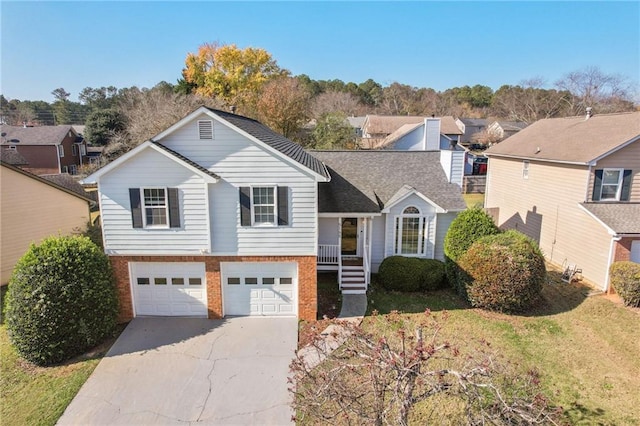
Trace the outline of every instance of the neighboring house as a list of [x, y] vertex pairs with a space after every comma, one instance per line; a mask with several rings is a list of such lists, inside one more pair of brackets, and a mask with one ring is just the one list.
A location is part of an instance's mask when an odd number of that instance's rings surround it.
[[640, 261], [640, 112], [583, 117], [547, 119], [538, 121], [515, 135], [486, 151], [489, 161], [485, 205], [503, 228], [513, 228], [525, 233], [537, 241], [548, 260], [557, 265], [575, 265], [582, 270], [582, 275], [602, 290], [609, 290], [609, 268], [612, 262], [620, 260]]
[[405, 151], [435, 151], [439, 153], [441, 165], [445, 172], [448, 181], [461, 187], [464, 173], [466, 150], [458, 144], [460, 133], [452, 133], [451, 123], [452, 117], [437, 118], [431, 117], [414, 124], [406, 124], [388, 136], [378, 145], [377, 149]]
[[[394, 138], [398, 133], [403, 134], [407, 132], [412, 126], [424, 123], [425, 119], [430, 117], [416, 116], [397, 116], [367, 115], [362, 125], [362, 137], [360, 141], [360, 147], [366, 149], [379, 149], [389, 144], [389, 138]], [[450, 116], [439, 117], [441, 124], [441, 130], [442, 134], [454, 138], [458, 141], [462, 133], [456, 124], [454, 118]]]
[[350, 126], [354, 129], [356, 137], [361, 138], [362, 136], [362, 129], [366, 116], [348, 116], [347, 120]]
[[104, 150], [104, 146], [87, 146], [87, 159], [89, 164], [95, 164], [99, 165], [101, 163], [102, 159], [102, 154]]
[[85, 229], [90, 217], [90, 200], [84, 193], [83, 188], [68, 175], [60, 175], [43, 178], [23, 170], [16, 165], [6, 162], [6, 155], [3, 151], [0, 170], [1, 189], [0, 220], [1, 273], [0, 284], [6, 286], [16, 263], [28, 249], [31, 243], [38, 243], [48, 236], [69, 234]]
[[495, 121], [487, 126], [487, 132], [492, 135], [501, 140], [505, 139], [517, 133], [528, 126], [528, 124], [524, 122], [510, 121]]
[[47, 174], [68, 173], [74, 175], [82, 165], [87, 164], [87, 145], [85, 140], [79, 136], [71, 125], [24, 127], [3, 125], [1, 128], [2, 134], [0, 149], [16, 150], [27, 160], [28, 164], [24, 169], [36, 174]]
[[462, 135], [460, 139], [460, 143], [465, 144], [469, 144], [473, 142], [473, 137], [475, 134], [483, 132], [487, 127], [488, 123], [487, 119], [473, 118], [458, 118], [454, 121], [462, 133]]
[[447, 181], [437, 153], [357, 152], [317, 152], [317, 158], [255, 120], [221, 111], [201, 107], [160, 134], [95, 172], [84, 181], [98, 184], [104, 244], [113, 264], [120, 295], [121, 321], [140, 315], [221, 317], [229, 315], [297, 316], [309, 320], [317, 318], [317, 269], [338, 270], [343, 291], [365, 293], [370, 274], [385, 256], [395, 253], [442, 258], [442, 239], [449, 222], [464, 205], [458, 188]]

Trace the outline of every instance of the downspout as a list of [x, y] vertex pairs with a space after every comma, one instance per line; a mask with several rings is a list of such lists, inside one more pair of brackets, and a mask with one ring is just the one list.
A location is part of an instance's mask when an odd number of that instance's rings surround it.
[[608, 262], [607, 261], [607, 266], [604, 291], [608, 294], [612, 293], [611, 292], [610, 283], [610, 268], [613, 262], [615, 255], [615, 250], [616, 244], [623, 238], [618, 235], [613, 235], [611, 239]]
[[62, 173], [61, 170], [60, 152], [58, 145], [54, 145], [54, 149], [56, 150], [56, 154], [58, 167], [58, 173]]

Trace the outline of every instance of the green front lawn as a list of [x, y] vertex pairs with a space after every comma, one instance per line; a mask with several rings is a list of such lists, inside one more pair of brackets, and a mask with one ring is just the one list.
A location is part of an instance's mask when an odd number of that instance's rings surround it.
[[464, 200], [468, 208], [471, 208], [479, 206], [479, 207], [483, 207], [484, 205], [485, 194], [469, 193], [465, 194], [462, 194]]
[[54, 425], [105, 354], [115, 339], [109, 340], [92, 352], [61, 365], [49, 367], [38, 367], [20, 358], [10, 343], [5, 325], [0, 325], [0, 398], [1, 402], [0, 417], [0, 422], [3, 426], [18, 425]]
[[[368, 295], [369, 305], [367, 316], [375, 310], [382, 314], [396, 310], [406, 313], [417, 322], [421, 312], [428, 308], [433, 312], [448, 311], [448, 318], [441, 333], [441, 341], [447, 341], [460, 348], [461, 352], [471, 351], [473, 343], [484, 339], [490, 343], [493, 350], [504, 355], [522, 373], [534, 368], [541, 373], [541, 385], [554, 406], [561, 406], [567, 424], [640, 425], [637, 409], [640, 384], [640, 343], [638, 339], [640, 309], [627, 308], [605, 296], [588, 296], [590, 289], [577, 285], [569, 285], [560, 281], [558, 271], [549, 271], [549, 282], [543, 289], [543, 299], [533, 311], [523, 315], [508, 315], [470, 308], [452, 291], [446, 290], [428, 293], [391, 293], [374, 286]], [[377, 333], [384, 333], [378, 327], [375, 317], [365, 317], [364, 326]], [[426, 418], [430, 408], [427, 404], [416, 407], [415, 419]]]

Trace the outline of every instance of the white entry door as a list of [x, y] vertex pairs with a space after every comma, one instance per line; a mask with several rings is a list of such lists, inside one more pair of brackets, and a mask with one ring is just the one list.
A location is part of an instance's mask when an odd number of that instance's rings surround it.
[[640, 240], [634, 240], [632, 242], [630, 256], [630, 261], [638, 263], [640, 263]]
[[207, 317], [206, 281], [205, 264], [200, 262], [168, 262], [164, 263], [152, 262], [130, 262], [130, 268], [135, 312], [135, 316], [186, 316]]
[[224, 315], [261, 316], [295, 316], [297, 312], [297, 291], [298, 271], [296, 262], [221, 262], [221, 275], [224, 298]]

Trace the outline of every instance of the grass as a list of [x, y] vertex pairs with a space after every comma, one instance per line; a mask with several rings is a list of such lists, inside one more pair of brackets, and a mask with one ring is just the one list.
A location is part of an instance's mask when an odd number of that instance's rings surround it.
[[60, 365], [48, 367], [38, 367], [20, 358], [10, 343], [5, 325], [0, 325], [0, 361], [1, 365], [0, 386], [0, 401], [1, 399], [0, 418], [3, 426], [18, 425], [54, 425], [115, 340], [114, 338], [102, 344], [91, 352]]
[[484, 202], [485, 194], [469, 193], [465, 194], [461, 194], [463, 195], [464, 202], [465, 201], [468, 208], [476, 207], [477, 206], [482, 207], [484, 206]]
[[[575, 284], [570, 285], [562, 282], [558, 271], [550, 270], [548, 282], [544, 287], [542, 300], [532, 311], [523, 315], [508, 315], [470, 308], [451, 291], [443, 290], [437, 292], [412, 294], [387, 292], [375, 285], [369, 295], [369, 316], [374, 309], [383, 314], [398, 310], [415, 319], [427, 308], [439, 315], [437, 311], [448, 310], [448, 317], [440, 336], [442, 341], [448, 341], [462, 350], [472, 351], [473, 342], [487, 340], [496, 352], [504, 355], [519, 371], [538, 370], [541, 374], [541, 386], [553, 405], [562, 407], [565, 421], [570, 424], [640, 425], [637, 409], [640, 384], [640, 342], [638, 338], [638, 326], [640, 322], [640, 309], [629, 308], [602, 295], [592, 296], [589, 288]], [[375, 330], [375, 317], [365, 318], [364, 326]], [[416, 412], [416, 418], [423, 418], [429, 409], [424, 407]]]

